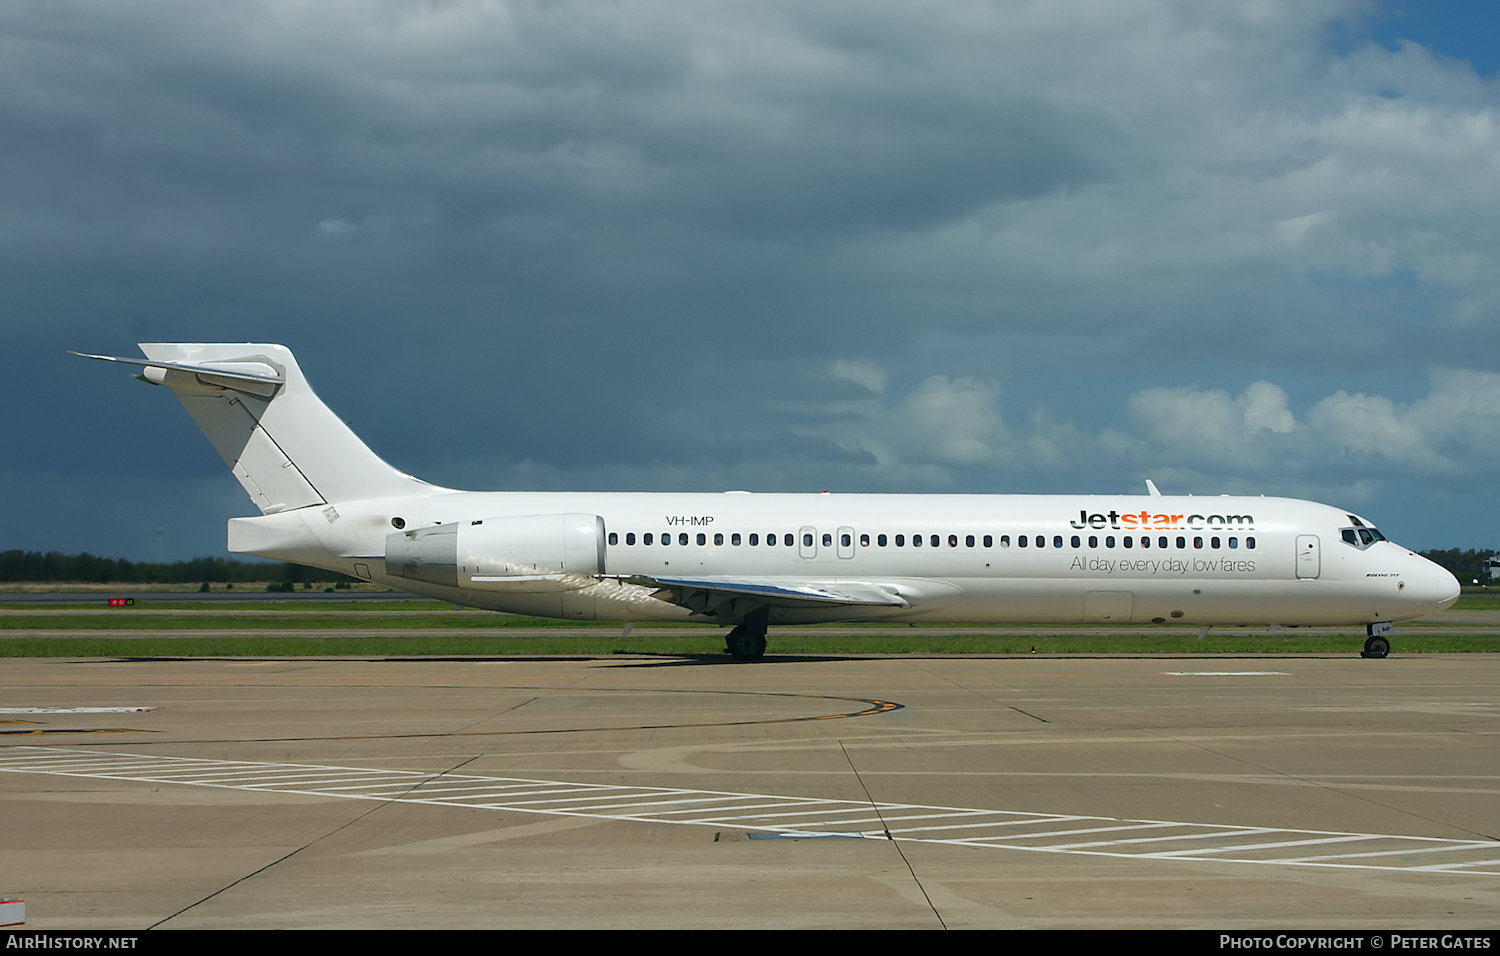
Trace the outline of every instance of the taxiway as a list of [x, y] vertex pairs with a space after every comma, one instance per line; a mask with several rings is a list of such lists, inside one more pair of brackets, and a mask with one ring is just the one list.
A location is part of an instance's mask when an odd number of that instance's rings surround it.
[[1493, 928], [1500, 903], [1500, 655], [1183, 658], [797, 658], [772, 656], [752, 667], [706, 658], [517, 659], [9, 660], [0, 703], [0, 820], [6, 821], [0, 893], [25, 898], [28, 929], [329, 928], [848, 927], [871, 928]]

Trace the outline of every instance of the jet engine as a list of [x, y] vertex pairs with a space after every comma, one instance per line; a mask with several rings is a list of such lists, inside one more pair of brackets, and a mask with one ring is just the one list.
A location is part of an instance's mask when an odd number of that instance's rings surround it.
[[446, 586], [485, 591], [539, 592], [573, 590], [591, 585], [605, 569], [605, 534], [603, 517], [589, 514], [558, 514], [495, 517], [398, 531], [387, 536], [385, 552], [386, 572], [392, 576]]

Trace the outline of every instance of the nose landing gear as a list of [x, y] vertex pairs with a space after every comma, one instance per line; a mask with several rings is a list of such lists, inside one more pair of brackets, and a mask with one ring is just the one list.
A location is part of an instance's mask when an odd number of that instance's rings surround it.
[[1384, 658], [1389, 655], [1391, 647], [1389, 638], [1394, 633], [1394, 625], [1390, 622], [1379, 622], [1367, 625], [1367, 638], [1361, 656], [1365, 658]]

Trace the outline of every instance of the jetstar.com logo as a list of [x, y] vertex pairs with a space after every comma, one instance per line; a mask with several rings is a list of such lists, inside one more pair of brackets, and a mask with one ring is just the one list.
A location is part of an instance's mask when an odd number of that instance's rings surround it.
[[1254, 515], [1182, 514], [1151, 513], [1147, 511], [1124, 513], [1113, 511], [1106, 513], [1091, 513], [1081, 510], [1077, 519], [1069, 522], [1072, 527], [1077, 529], [1154, 530], [1220, 530], [1255, 531]]

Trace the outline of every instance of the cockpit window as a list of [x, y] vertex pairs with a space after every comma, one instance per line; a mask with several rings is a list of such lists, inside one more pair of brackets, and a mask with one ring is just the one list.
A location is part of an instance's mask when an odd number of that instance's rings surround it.
[[1345, 543], [1362, 550], [1377, 542], [1387, 540], [1384, 535], [1372, 526], [1368, 525], [1355, 516], [1349, 515], [1350, 520], [1355, 523], [1355, 527], [1348, 527], [1340, 529], [1341, 538]]

